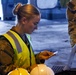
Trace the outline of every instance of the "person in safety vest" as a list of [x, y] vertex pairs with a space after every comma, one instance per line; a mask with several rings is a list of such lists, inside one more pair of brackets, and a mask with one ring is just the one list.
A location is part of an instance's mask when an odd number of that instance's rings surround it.
[[39, 64], [31, 70], [30, 75], [55, 75], [54, 72], [51, 68], [44, 64]]
[[67, 11], [66, 17], [67, 15], [68, 25], [68, 33], [70, 37], [70, 41], [72, 49], [68, 62], [68, 63], [64, 68], [63, 70], [69, 70], [71, 67], [73, 60], [74, 57], [76, 52], [76, 0], [70, 0], [67, 4], [67, 9], [66, 13]]
[[40, 20], [41, 15], [39, 9], [34, 6], [30, 4], [26, 4], [22, 5], [21, 3], [18, 3], [13, 10], [13, 14], [17, 16], [17, 24], [14, 26], [8, 31], [4, 34], [0, 36], [0, 73], [1, 75], [5, 75], [9, 72], [15, 69], [16, 68], [23, 68], [28, 70], [28, 72], [30, 72], [32, 68], [36, 66], [36, 64], [42, 63], [46, 62], [44, 61], [46, 60], [53, 56], [54, 54], [53, 52], [47, 51], [45, 50], [37, 54], [34, 54], [33, 50], [32, 49], [30, 38], [29, 34], [30, 35], [35, 29], [37, 29], [38, 24]]

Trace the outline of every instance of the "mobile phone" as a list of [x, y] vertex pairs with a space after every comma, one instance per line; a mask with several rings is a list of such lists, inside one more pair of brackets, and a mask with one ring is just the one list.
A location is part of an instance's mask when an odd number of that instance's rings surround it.
[[59, 52], [57, 51], [56, 51], [52, 54], [57, 54]]

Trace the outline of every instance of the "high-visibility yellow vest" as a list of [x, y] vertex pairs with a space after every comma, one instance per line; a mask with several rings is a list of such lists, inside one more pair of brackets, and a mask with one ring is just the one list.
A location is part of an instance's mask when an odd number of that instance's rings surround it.
[[[32, 48], [30, 45], [30, 51], [28, 48], [26, 44], [25, 43], [17, 33], [11, 30], [9, 31], [5, 34], [2, 36], [6, 37], [11, 44], [13, 48], [15, 53], [14, 58], [14, 64], [15, 62], [14, 66], [15, 65], [18, 67], [22, 67], [26, 69], [27, 68], [36, 63], [34, 54], [32, 50]], [[30, 38], [29, 34], [28, 37], [29, 38]]]

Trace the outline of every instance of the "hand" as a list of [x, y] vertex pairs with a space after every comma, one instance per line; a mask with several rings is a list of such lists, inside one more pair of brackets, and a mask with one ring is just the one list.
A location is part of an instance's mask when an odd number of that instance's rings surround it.
[[47, 51], [40, 52], [39, 55], [39, 59], [43, 59], [46, 60], [55, 55], [54, 53], [46, 50]]
[[30, 73], [32, 70], [32, 69], [36, 67], [38, 65], [36, 64], [35, 64], [31, 66], [26, 70]]

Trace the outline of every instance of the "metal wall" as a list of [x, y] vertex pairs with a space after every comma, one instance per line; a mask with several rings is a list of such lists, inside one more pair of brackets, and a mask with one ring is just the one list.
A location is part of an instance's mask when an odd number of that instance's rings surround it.
[[15, 4], [17, 4], [19, 2], [23, 4], [25, 4], [29, 1], [27, 0], [1, 0], [3, 12], [3, 20], [15, 20], [15, 17], [12, 12], [13, 9]]
[[[65, 1], [65, 0], [58, 0], [57, 5], [55, 8], [51, 8], [47, 9], [49, 8], [45, 9], [40, 9], [39, 7], [41, 14], [41, 18], [46, 19], [52, 19], [50, 20], [55, 19], [66, 19], [66, 3], [70, 0]], [[37, 0], [30, 0], [30, 4], [32, 4], [36, 6], [37, 7], [38, 7], [37, 4]], [[64, 1], [63, 4], [62, 1]], [[42, 3], [42, 4], [46, 5], [43, 3]], [[50, 3], [51, 3], [51, 2], [50, 1]], [[65, 3], [65, 4], [64, 5], [64, 3]]]
[[[2, 2], [1, 3], [2, 3], [2, 8], [3, 8], [3, 20], [15, 20], [15, 16], [13, 15], [12, 11], [16, 3], [17, 4], [19, 1], [20, 3], [25, 4], [28, 3], [28, 1], [30, 2], [30, 4], [31, 4], [37, 7], [39, 7], [37, 6], [37, 0], [1, 0]], [[61, 2], [65, 0], [58, 0], [58, 5], [55, 8], [52, 8], [52, 9], [41, 9], [39, 8], [42, 15], [41, 15], [41, 18], [44, 18], [44, 19], [58, 19], [61, 18], [62, 19], [66, 18], [66, 8], [62, 7], [63, 4], [62, 3], [64, 3], [64, 2]], [[70, 0], [67, 0], [67, 2]], [[65, 3], [66, 4], [66, 2]], [[61, 3], [61, 4], [60, 4]], [[61, 6], [60, 6], [61, 5]]]

